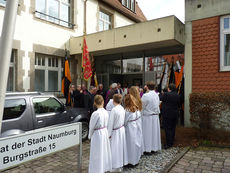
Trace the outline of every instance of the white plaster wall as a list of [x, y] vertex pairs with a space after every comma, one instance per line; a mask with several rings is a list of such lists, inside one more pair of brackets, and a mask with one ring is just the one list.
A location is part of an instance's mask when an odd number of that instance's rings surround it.
[[[34, 20], [34, 14], [30, 14], [29, 11], [31, 5], [29, 0], [24, 0], [24, 4], [26, 8], [25, 13], [23, 10], [20, 15], [17, 15], [16, 21], [16, 25], [14, 37], [15, 40], [21, 40], [21, 50], [26, 52], [23, 58], [23, 70], [25, 70], [25, 74], [23, 77], [23, 87], [27, 92], [30, 88], [30, 78], [28, 75], [30, 68], [30, 60], [28, 56], [29, 52], [33, 52], [33, 44], [37, 44], [51, 47], [59, 49], [65, 49], [65, 45], [68, 50], [68, 44], [66, 44], [69, 40], [71, 36], [79, 36], [83, 35], [84, 15], [84, 0], [74, 0], [74, 6], [77, 8], [73, 10], [75, 15], [74, 22], [76, 25], [75, 29], [70, 29], [66, 28], [47, 22], [43, 21], [39, 19]], [[87, 34], [97, 32], [98, 22], [98, 11], [99, 9], [97, 0], [91, 0], [87, 2]], [[114, 26], [119, 27], [131, 24], [134, 24], [131, 20], [117, 12], [115, 12], [114, 17]], [[0, 9], [0, 32], [2, 29], [3, 17], [4, 13], [4, 9]]]
[[115, 12], [114, 19], [114, 28], [116, 28], [129, 25], [136, 23], [134, 22], [121, 14], [119, 12]]
[[97, 32], [98, 20], [97, 15], [98, 17], [98, 9], [99, 11], [98, 5], [98, 1], [93, 0], [89, 0], [88, 2], [87, 0], [87, 28], [86, 26], [87, 30], [87, 34], [89, 34]]

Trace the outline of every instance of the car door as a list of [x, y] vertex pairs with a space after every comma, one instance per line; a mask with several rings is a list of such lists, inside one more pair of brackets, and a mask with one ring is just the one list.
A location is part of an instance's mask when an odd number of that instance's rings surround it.
[[42, 96], [44, 97], [36, 97], [32, 98], [33, 107], [36, 119], [37, 124], [37, 128], [40, 128], [49, 126], [62, 123], [70, 121], [68, 120], [68, 116], [67, 113], [64, 109], [64, 107], [56, 98], [47, 96], [48, 97]]

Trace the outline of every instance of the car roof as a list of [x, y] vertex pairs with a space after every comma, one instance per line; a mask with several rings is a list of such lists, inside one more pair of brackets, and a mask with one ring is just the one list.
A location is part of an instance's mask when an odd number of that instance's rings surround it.
[[52, 95], [47, 93], [46, 95], [46, 93], [38, 92], [6, 92], [6, 97], [17, 96], [37, 96], [41, 95], [50, 96], [54, 96]]

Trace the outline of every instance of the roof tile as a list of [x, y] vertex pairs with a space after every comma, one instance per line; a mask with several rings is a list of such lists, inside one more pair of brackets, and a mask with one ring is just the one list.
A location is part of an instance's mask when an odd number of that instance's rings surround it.
[[137, 2], [136, 3], [136, 10], [137, 11], [133, 12], [124, 6], [122, 5], [120, 0], [101, 0], [99, 1], [103, 2], [111, 7], [124, 15], [132, 20], [136, 22], [142, 22], [147, 21], [147, 20], [139, 6]]

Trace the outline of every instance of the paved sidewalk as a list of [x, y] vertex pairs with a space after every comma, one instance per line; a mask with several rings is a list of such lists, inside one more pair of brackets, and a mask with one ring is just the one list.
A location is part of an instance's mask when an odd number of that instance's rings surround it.
[[[230, 173], [230, 149], [222, 148], [212, 148], [200, 147], [196, 149], [192, 149], [185, 154], [172, 168], [169, 172], [172, 173], [184, 173], [188, 172], [203, 173]], [[5, 173], [77, 173], [77, 147], [72, 147], [72, 148], [32, 161], [26, 163], [11, 169], [2, 172]], [[158, 169], [157, 166], [159, 164], [165, 167], [167, 162], [175, 160], [174, 157], [181, 151], [173, 148], [168, 150], [161, 150], [163, 151], [149, 156], [142, 156], [140, 163], [137, 167], [128, 169], [124, 169], [124, 172], [141, 173], [145, 173], [162, 172], [162, 169]], [[88, 173], [89, 155], [89, 151], [90, 145], [89, 141], [83, 142], [83, 148], [82, 173]], [[156, 160], [156, 165], [154, 165], [154, 160]], [[170, 160], [168, 156], [172, 157]], [[150, 161], [152, 163], [147, 163]]]
[[185, 173], [189, 172], [200, 173], [230, 173], [230, 149], [226, 148], [200, 147], [196, 149], [192, 149], [183, 156], [177, 163], [169, 172], [172, 173]]
[[[77, 161], [78, 147], [73, 147], [63, 151], [52, 154], [26, 163], [11, 169], [2, 172], [5, 173], [77, 173]], [[82, 173], [87, 173], [88, 171], [89, 157], [89, 151], [90, 145], [89, 141], [85, 141], [87, 142], [84, 142], [82, 146], [83, 146], [82, 152], [83, 156], [82, 165]]]

